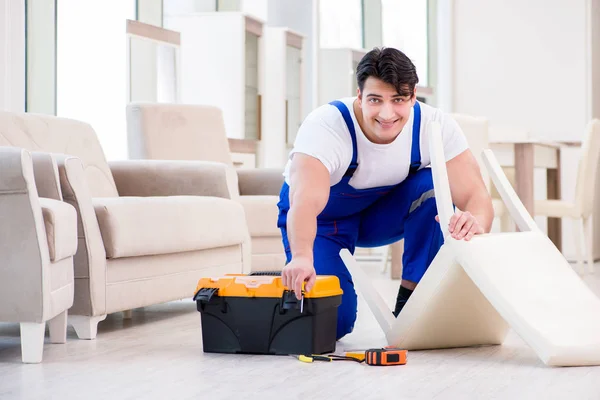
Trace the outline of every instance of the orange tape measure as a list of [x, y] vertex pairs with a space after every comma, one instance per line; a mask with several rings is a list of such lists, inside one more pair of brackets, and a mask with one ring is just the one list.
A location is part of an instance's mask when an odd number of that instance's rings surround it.
[[395, 348], [383, 348], [379, 349], [370, 349], [365, 351], [365, 363], [369, 365], [380, 366], [405, 365], [407, 361], [407, 350]]

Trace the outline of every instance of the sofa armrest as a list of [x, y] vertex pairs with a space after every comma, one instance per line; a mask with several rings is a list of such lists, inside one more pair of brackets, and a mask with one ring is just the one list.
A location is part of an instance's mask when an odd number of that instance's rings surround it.
[[120, 196], [138, 196], [142, 197], [155, 196], [179, 196], [184, 195], [209, 196], [233, 199], [238, 198], [237, 185], [237, 177], [233, 168], [223, 163], [199, 161], [143, 160], [126, 160], [109, 162], [110, 167]]
[[97, 316], [106, 314], [106, 254], [94, 208], [90, 191], [86, 178], [82, 161], [76, 157], [60, 154], [53, 154], [58, 166], [60, 184], [64, 201], [74, 207], [77, 213], [77, 229], [78, 239], [77, 251], [74, 258], [75, 301], [68, 313], [72, 315]]
[[259, 168], [255, 169], [243, 169], [237, 170], [239, 185], [239, 189], [240, 195], [273, 195], [278, 196], [284, 181], [283, 172], [281, 169], [266, 169]]
[[35, 181], [39, 197], [62, 201], [62, 193], [59, 180], [58, 167], [56, 161], [50, 153], [36, 152], [31, 152], [33, 163]]

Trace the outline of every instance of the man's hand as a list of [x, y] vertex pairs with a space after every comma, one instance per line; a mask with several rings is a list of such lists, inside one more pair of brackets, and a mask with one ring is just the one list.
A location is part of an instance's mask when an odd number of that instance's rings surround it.
[[316, 280], [316, 273], [312, 261], [308, 258], [296, 257], [282, 269], [282, 282], [284, 286], [294, 291], [298, 300], [300, 300], [302, 296], [302, 285], [306, 280], [305, 290], [306, 292], [310, 291]]
[[451, 218], [448, 228], [453, 238], [469, 240], [476, 234], [490, 232], [493, 223], [494, 213], [491, 197], [484, 183], [477, 161], [470, 150], [466, 150], [446, 163], [453, 204], [457, 207], [457, 212]]
[[[469, 241], [474, 235], [486, 233], [484, 229], [478, 221], [476, 217], [469, 212], [464, 212], [457, 210], [455, 214], [451, 217], [448, 228], [449, 232], [454, 239], [461, 240], [463, 239]], [[437, 215], [436, 219], [439, 223], [439, 218]]]

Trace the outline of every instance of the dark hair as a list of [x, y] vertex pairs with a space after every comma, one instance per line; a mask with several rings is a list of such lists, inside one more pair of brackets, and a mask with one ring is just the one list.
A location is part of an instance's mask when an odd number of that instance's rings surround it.
[[360, 61], [358, 65], [356, 74], [358, 87], [362, 92], [366, 79], [371, 76], [379, 79], [395, 87], [399, 94], [405, 96], [412, 96], [416, 85], [419, 81], [415, 66], [409, 58], [402, 52], [394, 48], [385, 48], [375, 48], [367, 53]]

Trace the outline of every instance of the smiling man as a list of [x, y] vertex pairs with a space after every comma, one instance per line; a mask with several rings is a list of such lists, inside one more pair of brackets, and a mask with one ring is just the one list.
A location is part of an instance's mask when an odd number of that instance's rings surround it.
[[437, 216], [427, 139], [424, 131], [430, 121], [437, 121], [441, 125], [451, 193], [457, 210], [450, 222], [449, 231], [455, 239], [469, 240], [475, 235], [490, 231], [493, 218], [492, 204], [477, 163], [469, 149], [463, 133], [455, 121], [438, 110], [416, 100], [417, 71], [414, 65], [404, 53], [392, 48], [370, 50], [360, 62], [357, 69], [358, 97], [340, 99], [315, 110], [307, 117], [300, 128], [284, 174], [285, 180], [280, 194], [278, 222], [288, 261], [282, 272], [283, 284], [293, 289], [299, 298], [304, 281], [306, 290], [310, 290], [317, 274], [338, 276], [343, 292], [342, 303], [338, 310], [337, 339], [352, 331], [357, 314], [357, 299], [351, 276], [338, 254], [343, 247], [354, 253], [355, 247], [379, 247], [404, 239], [403, 274], [394, 314], [398, 315], [443, 243], [442, 235]]

